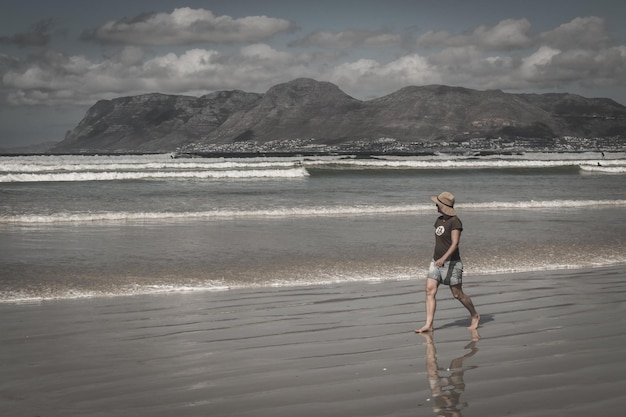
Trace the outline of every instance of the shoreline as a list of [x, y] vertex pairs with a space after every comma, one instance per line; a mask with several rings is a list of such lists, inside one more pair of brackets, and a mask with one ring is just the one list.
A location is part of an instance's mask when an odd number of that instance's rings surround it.
[[212, 415], [238, 417], [293, 416], [436, 415], [455, 412], [465, 417], [509, 414], [536, 417], [560, 413], [575, 417], [598, 413], [620, 414], [626, 397], [626, 384], [620, 372], [626, 364], [623, 348], [626, 336], [621, 330], [626, 324], [626, 265], [601, 268], [532, 272], [474, 277], [465, 287], [482, 317], [477, 339], [467, 330], [468, 312], [442, 287], [432, 341], [413, 332], [424, 318], [423, 280], [302, 287], [249, 289], [233, 291], [48, 301], [37, 304], [0, 304], [4, 379], [0, 383], [0, 414], [14, 417], [51, 416], [75, 417], [120, 416], [155, 417]]
[[[148, 285], [133, 292], [126, 293], [122, 292], [110, 293], [94, 292], [83, 292], [73, 289], [68, 290], [67, 294], [44, 297], [29, 297], [4, 299], [0, 298], [0, 305], [7, 304], [37, 304], [49, 302], [57, 302], [77, 300], [90, 300], [153, 296], [165, 296], [188, 295], [223, 292], [276, 290], [280, 289], [291, 290], [302, 288], [337, 286], [348, 285], [381, 285], [413, 281], [424, 281], [427, 272], [425, 268], [415, 268], [418, 273], [400, 278], [381, 278], [332, 280], [313, 282], [299, 282], [257, 284], [253, 283], [236, 285], [231, 284], [225, 285], [197, 286], [183, 285], [177, 286], [165, 284], [161, 285]], [[470, 283], [476, 279], [485, 280], [493, 276], [513, 276], [522, 274], [555, 273], [563, 271], [569, 271], [573, 273], [578, 273], [588, 270], [608, 269], [626, 267], [626, 262], [617, 261], [613, 263], [598, 265], [561, 265], [557, 267], [538, 267], [520, 270], [466, 271], [463, 276], [471, 278]]]

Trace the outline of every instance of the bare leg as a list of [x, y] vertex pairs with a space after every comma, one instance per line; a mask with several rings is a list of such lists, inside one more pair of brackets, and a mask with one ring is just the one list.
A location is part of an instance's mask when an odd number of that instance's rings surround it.
[[431, 332], [433, 331], [433, 325], [434, 317], [436, 309], [436, 294], [438, 289], [439, 283], [438, 281], [433, 279], [427, 278], [426, 281], [426, 322], [424, 326], [419, 329], [415, 330], [416, 333]]
[[463, 292], [461, 285], [456, 285], [450, 287], [452, 293], [454, 297], [462, 303], [469, 312], [471, 316], [471, 323], [468, 329], [473, 330], [477, 329], [479, 324], [480, 319], [480, 315], [476, 312], [475, 308], [471, 299], [468, 295]]

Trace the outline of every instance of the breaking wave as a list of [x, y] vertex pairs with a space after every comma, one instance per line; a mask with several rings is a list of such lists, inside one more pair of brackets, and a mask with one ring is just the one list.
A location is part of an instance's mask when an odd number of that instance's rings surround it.
[[[379, 206], [328, 206], [293, 208], [281, 208], [254, 210], [218, 210], [187, 212], [96, 212], [81, 213], [71, 212], [42, 215], [36, 214], [30, 215], [0, 216], [0, 224], [36, 224], [59, 223], [114, 222], [139, 221], [186, 220], [214, 220], [260, 218], [294, 218], [384, 215], [397, 215], [423, 212], [427, 213], [432, 212], [432, 204], [411, 205]], [[552, 200], [542, 201], [490, 202], [457, 204], [458, 209], [469, 211], [476, 210], [535, 210], [600, 208], [605, 207], [626, 207], [626, 200]]]
[[305, 166], [330, 167], [365, 169], [369, 168], [380, 169], [494, 169], [536, 169], [572, 167], [591, 172], [606, 173], [626, 173], [626, 160], [607, 160], [598, 165], [598, 160], [518, 160], [490, 159], [484, 160], [480, 159], [455, 159], [432, 160], [396, 159], [347, 159], [332, 161], [317, 161], [305, 162]]
[[596, 166], [592, 165], [580, 165], [580, 169], [585, 172], [599, 173], [610, 174], [622, 174], [626, 173], [626, 166], [622, 165], [617, 166], [597, 165]]
[[589, 155], [561, 155], [539, 154], [530, 156], [513, 156], [481, 157], [444, 155], [424, 157], [378, 156], [359, 158], [353, 156], [287, 157], [170, 159], [167, 155], [118, 156], [37, 156], [18, 158], [0, 156], [0, 182], [36, 182], [101, 181], [163, 179], [224, 179], [277, 178], [304, 178], [310, 175], [308, 169], [323, 170], [349, 169], [354, 170], [381, 169], [400, 169], [411, 170], [436, 169], [542, 169], [570, 167], [586, 173], [605, 174], [626, 174], [626, 159], [621, 153], [612, 158], [599, 160]]
[[43, 173], [12, 173], [0, 175], [0, 182], [55, 182], [88, 181], [132, 180], [155, 179], [205, 179], [244, 178], [248, 179], [255, 178], [303, 178], [309, 175], [305, 169], [301, 168], [273, 169], [218, 170], [192, 171], [114, 171], [113, 170], [97, 172], [82, 171]]

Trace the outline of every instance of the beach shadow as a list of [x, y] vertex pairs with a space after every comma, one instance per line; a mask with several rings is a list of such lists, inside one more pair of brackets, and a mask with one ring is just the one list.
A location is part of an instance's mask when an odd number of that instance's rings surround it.
[[470, 334], [470, 342], [463, 348], [470, 351], [463, 355], [452, 360], [448, 368], [440, 368], [438, 363], [434, 338], [434, 333], [420, 333], [425, 338], [426, 354], [426, 367], [429, 385], [431, 390], [433, 405], [433, 411], [436, 417], [462, 417], [462, 409], [468, 406], [468, 402], [461, 402], [460, 398], [465, 389], [464, 375], [467, 370], [473, 369], [477, 366], [464, 366], [464, 361], [477, 353], [479, 349], [476, 345], [481, 338], [477, 330], [467, 330]]
[[[471, 317], [466, 319], [461, 319], [451, 322], [445, 324], [441, 326], [437, 326], [435, 330], [440, 329], [444, 329], [454, 327], [466, 327], [470, 326], [471, 322]], [[486, 324], [495, 320], [493, 314], [485, 314], [480, 317], [479, 329]]]

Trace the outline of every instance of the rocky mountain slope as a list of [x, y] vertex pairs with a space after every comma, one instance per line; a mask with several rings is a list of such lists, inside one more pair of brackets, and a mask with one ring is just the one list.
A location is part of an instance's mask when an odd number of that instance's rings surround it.
[[546, 138], [569, 136], [590, 137], [626, 136], [626, 107], [608, 99], [592, 99], [570, 94], [510, 94], [497, 90], [482, 91], [439, 85], [406, 87], [384, 97], [363, 101], [350, 97], [333, 84], [309, 79], [298, 79], [271, 87], [265, 94], [249, 93], [241, 91], [221, 91], [200, 97], [151, 94], [100, 101], [91, 107], [75, 129], [68, 132], [64, 140], [52, 148], [52, 152], [169, 152], [186, 145], [226, 144], [244, 141], [263, 143], [280, 140], [310, 139], [319, 144], [335, 144], [351, 140], [376, 140], [380, 138], [393, 138], [401, 142], [454, 140], [459, 138], [500, 136], [513, 137]]

